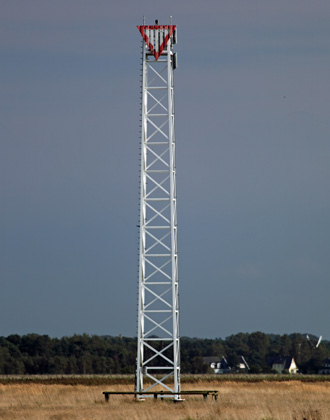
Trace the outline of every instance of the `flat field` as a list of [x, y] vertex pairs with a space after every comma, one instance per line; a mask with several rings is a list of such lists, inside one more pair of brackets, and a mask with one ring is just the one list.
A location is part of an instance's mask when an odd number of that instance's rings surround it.
[[72, 385], [33, 383], [0, 383], [0, 420], [15, 420], [19, 419], [34, 420], [143, 420], [296, 420], [330, 420], [330, 382], [317, 382], [285, 381], [243, 382], [227, 381], [201, 381], [191, 383], [183, 383], [182, 390], [190, 390], [219, 389], [219, 401], [213, 401], [210, 396], [207, 401], [203, 401], [202, 396], [187, 396], [184, 402], [175, 404], [170, 400], [158, 400], [154, 402], [152, 398], [147, 399], [143, 402], [136, 402], [132, 396], [111, 396], [108, 404], [104, 402], [103, 391], [132, 391], [132, 385], [123, 384], [111, 385], [86, 385], [76, 384]]

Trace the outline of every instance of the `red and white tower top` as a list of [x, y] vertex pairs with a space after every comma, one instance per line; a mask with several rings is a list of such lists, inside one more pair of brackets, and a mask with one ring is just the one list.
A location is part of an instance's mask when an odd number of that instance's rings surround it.
[[157, 60], [173, 35], [174, 43], [176, 43], [176, 25], [155, 25], [149, 25], [137, 26], [137, 27], [150, 50], [150, 51], [154, 56], [156, 60]]

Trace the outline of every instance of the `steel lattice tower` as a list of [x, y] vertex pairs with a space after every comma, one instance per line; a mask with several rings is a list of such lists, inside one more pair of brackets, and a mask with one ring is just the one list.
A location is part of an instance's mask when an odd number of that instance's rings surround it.
[[[146, 391], [158, 385], [164, 390], [173, 392], [174, 399], [180, 399], [180, 360], [178, 270], [176, 178], [174, 117], [174, 94], [173, 71], [176, 67], [176, 56], [173, 52], [173, 46], [176, 42], [176, 25], [159, 25], [157, 20], [153, 26], [137, 26], [143, 38], [142, 45], [142, 95], [141, 118], [141, 159], [139, 271], [138, 324], [136, 391]], [[144, 389], [144, 378], [148, 378], [151, 385]]]

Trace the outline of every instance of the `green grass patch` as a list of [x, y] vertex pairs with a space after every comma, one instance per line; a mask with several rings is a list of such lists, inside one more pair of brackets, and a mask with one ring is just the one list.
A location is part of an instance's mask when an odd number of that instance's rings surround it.
[[[27, 384], [31, 383], [49, 385], [53, 384], [72, 385], [95, 385], [130, 385], [134, 386], [135, 380], [134, 375], [126, 374], [128, 375], [0, 375], [0, 384]], [[248, 383], [271, 382], [297, 381], [304, 382], [326, 382], [330, 381], [330, 375], [278, 375], [274, 374], [266, 375], [261, 374], [247, 375], [234, 374], [232, 375], [206, 375], [199, 374], [197, 375], [181, 375], [181, 383], [184, 384], [204, 382], [216, 382], [220, 384], [223, 382], [237, 382]]]

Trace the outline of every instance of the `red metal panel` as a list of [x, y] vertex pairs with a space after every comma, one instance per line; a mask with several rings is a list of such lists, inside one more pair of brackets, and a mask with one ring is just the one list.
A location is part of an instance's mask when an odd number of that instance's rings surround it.
[[[153, 25], [149, 26], [143, 25], [145, 26], [137, 26], [137, 27], [141, 34], [144, 40], [148, 46], [157, 61], [167, 44], [174, 32], [176, 28], [176, 25]], [[163, 42], [159, 45], [158, 50], [155, 47], [151, 42], [149, 38], [146, 34], [146, 29], [150, 30], [154, 30], [154, 31], [167, 29], [168, 33], [165, 37]]]

